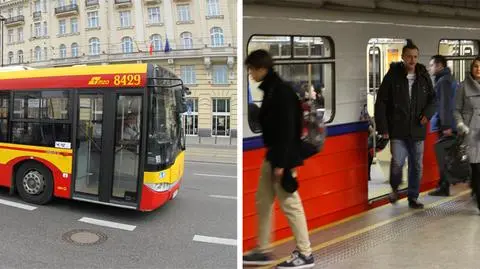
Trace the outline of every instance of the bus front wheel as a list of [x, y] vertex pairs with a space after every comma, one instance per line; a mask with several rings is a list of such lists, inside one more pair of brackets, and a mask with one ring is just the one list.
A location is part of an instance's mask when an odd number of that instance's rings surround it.
[[53, 181], [52, 172], [43, 165], [39, 163], [35, 162], [28, 162], [21, 164], [16, 173], [16, 187], [20, 196], [24, 201], [35, 204], [46, 204], [52, 199], [53, 195]]

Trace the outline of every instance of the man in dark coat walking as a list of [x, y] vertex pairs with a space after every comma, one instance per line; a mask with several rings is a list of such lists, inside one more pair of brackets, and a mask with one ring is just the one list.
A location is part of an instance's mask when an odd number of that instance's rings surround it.
[[402, 180], [402, 172], [405, 161], [408, 155], [408, 200], [410, 208], [419, 209], [425, 207], [418, 200], [421, 176], [422, 178], [424, 142], [426, 135], [426, 125], [435, 112], [435, 95], [430, 77], [424, 65], [417, 63], [419, 52], [418, 48], [411, 40], [407, 40], [407, 44], [402, 48], [402, 63], [392, 63], [380, 86], [375, 105], [375, 119], [378, 132], [386, 139], [390, 139], [391, 147], [390, 183], [392, 190], [389, 196], [390, 203], [395, 203], [398, 199], [398, 188]]
[[266, 50], [255, 50], [244, 60], [252, 79], [261, 83], [259, 87], [264, 93], [258, 119], [261, 127], [263, 140], [267, 150], [265, 159], [262, 165], [260, 177], [256, 195], [256, 201], [258, 217], [258, 248], [250, 254], [243, 257], [243, 264], [248, 265], [257, 265], [268, 264], [272, 262], [269, 252], [272, 212], [275, 197], [277, 197], [280, 206], [288, 220], [296, 241], [296, 249], [292, 254], [292, 258], [280, 264], [275, 268], [311, 268], [315, 265], [310, 244], [306, 218], [301, 199], [297, 191], [297, 184], [295, 167], [303, 164], [301, 149], [302, 113], [300, 101], [295, 91], [278, 76], [273, 69], [273, 60]]

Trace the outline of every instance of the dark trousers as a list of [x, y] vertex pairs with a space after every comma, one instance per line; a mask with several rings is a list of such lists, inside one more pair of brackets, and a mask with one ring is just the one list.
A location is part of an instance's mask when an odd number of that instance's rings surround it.
[[477, 205], [480, 210], [480, 167], [480, 163], [472, 163], [471, 166], [472, 172], [471, 183], [472, 191], [475, 195], [476, 193]]
[[438, 187], [443, 190], [448, 192], [449, 190], [450, 184], [448, 180], [448, 174], [445, 169], [446, 167], [445, 158], [448, 153], [448, 149], [455, 144], [455, 136], [447, 137], [439, 133], [439, 137], [435, 145], [435, 150], [438, 167], [440, 176], [440, 181], [439, 179]]

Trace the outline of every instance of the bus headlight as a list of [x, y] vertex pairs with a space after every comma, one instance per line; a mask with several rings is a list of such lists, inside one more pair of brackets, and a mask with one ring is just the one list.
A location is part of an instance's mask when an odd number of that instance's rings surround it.
[[145, 185], [154, 191], [159, 192], [164, 192], [170, 190], [172, 188], [173, 184], [167, 183], [157, 183], [159, 184], [146, 183]]

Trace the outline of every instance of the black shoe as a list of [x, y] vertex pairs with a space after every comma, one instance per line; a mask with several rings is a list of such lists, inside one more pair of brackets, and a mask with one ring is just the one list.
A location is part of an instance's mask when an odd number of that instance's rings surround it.
[[243, 265], [267, 265], [273, 263], [274, 260], [271, 258], [270, 254], [266, 253], [252, 252], [253, 253], [243, 256]]
[[390, 203], [395, 204], [398, 200], [399, 197], [397, 191], [392, 191], [389, 195], [388, 197], [390, 202]]
[[444, 189], [440, 188], [437, 189], [429, 193], [430, 196], [442, 196], [446, 197], [450, 196], [449, 190]]
[[312, 268], [314, 267], [314, 258], [312, 254], [311, 253], [308, 257], [300, 253], [299, 251], [295, 250], [295, 252], [294, 250], [290, 259], [282, 263], [278, 264], [276, 268], [281, 269], [288, 269], [293, 268], [297, 269]]
[[409, 206], [410, 208], [415, 209], [423, 209], [424, 207], [425, 206], [421, 203], [416, 200], [418, 199], [410, 199], [408, 200]]

